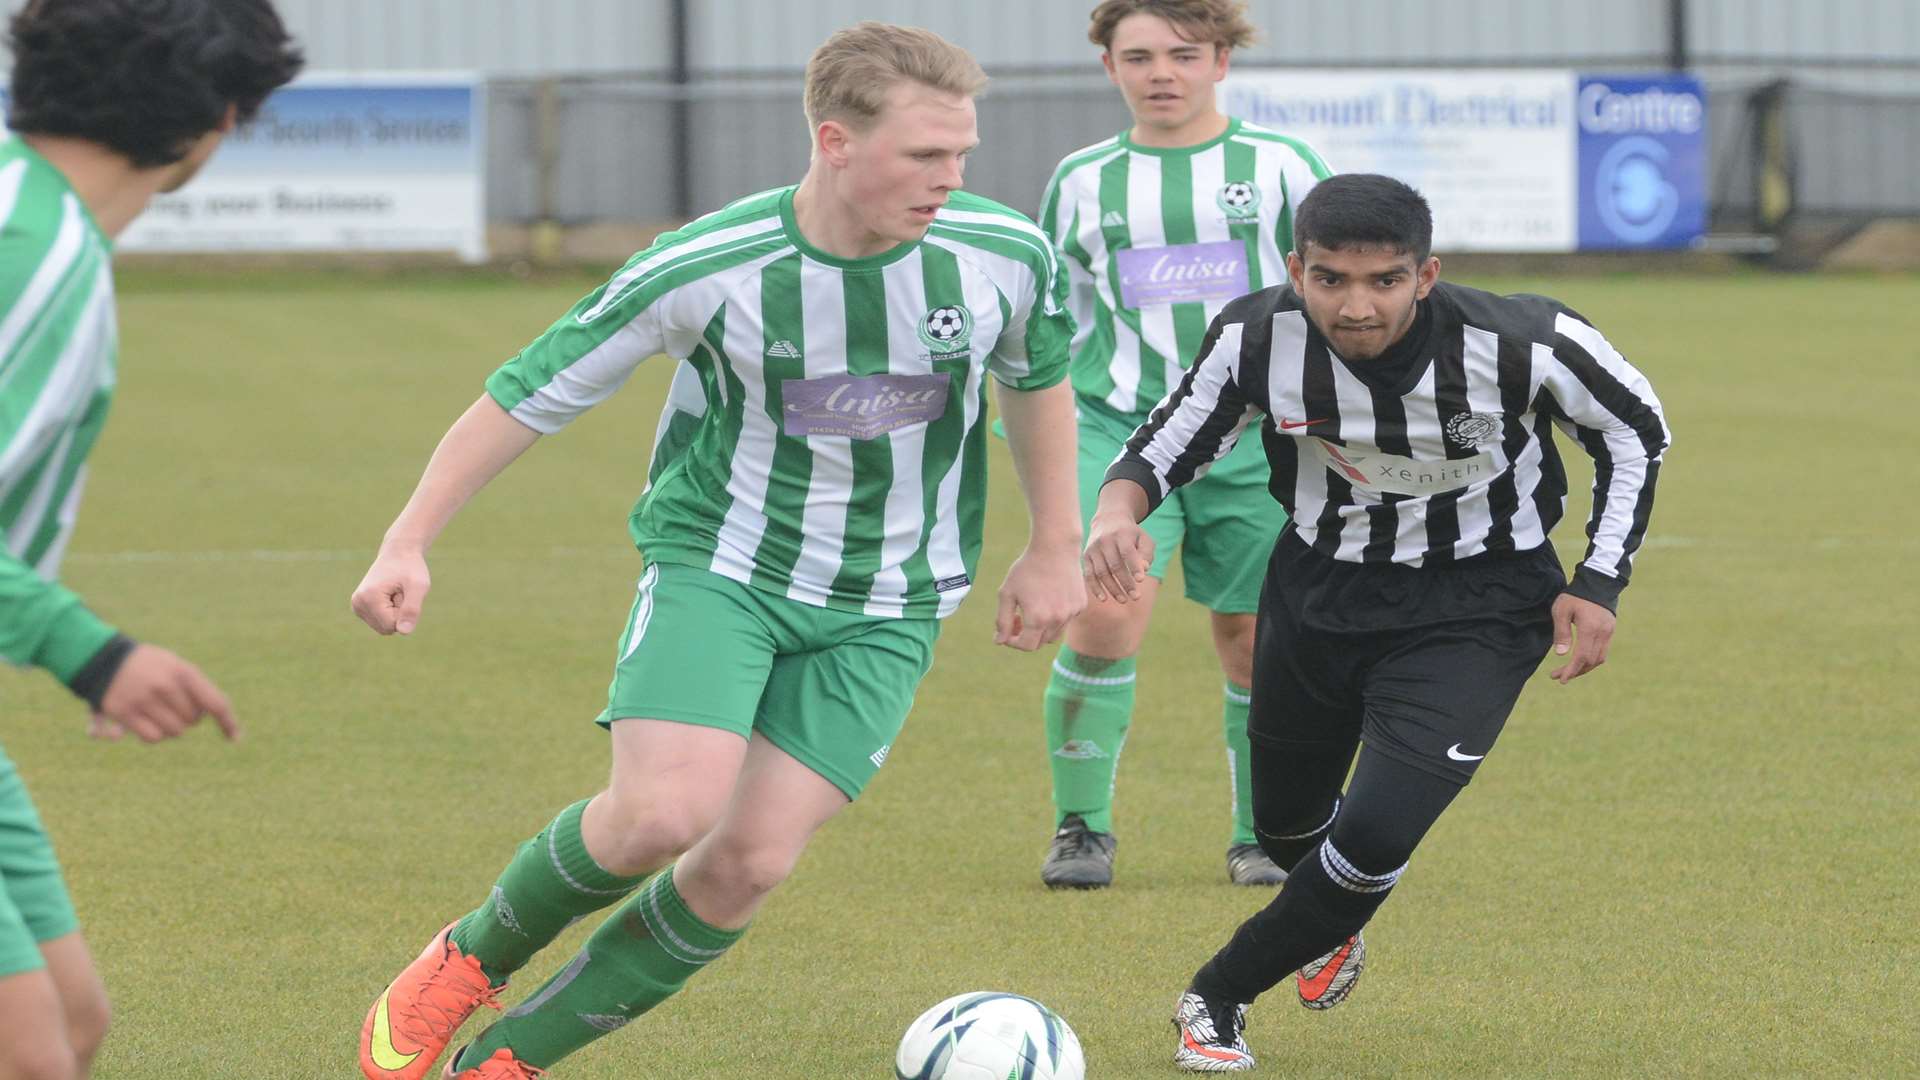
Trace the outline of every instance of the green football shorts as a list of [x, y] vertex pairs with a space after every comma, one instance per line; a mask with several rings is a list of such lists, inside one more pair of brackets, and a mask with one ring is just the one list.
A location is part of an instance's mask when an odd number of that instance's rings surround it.
[[[1256, 613], [1266, 565], [1288, 516], [1267, 490], [1270, 471], [1257, 431], [1250, 428], [1232, 450], [1199, 480], [1179, 488], [1141, 524], [1155, 542], [1155, 554], [1148, 573], [1163, 581], [1175, 547], [1180, 547], [1187, 597], [1218, 613], [1241, 614]], [[1077, 398], [1079, 483], [1083, 527], [1088, 529], [1106, 473], [1138, 426], [1100, 403]]]
[[652, 563], [640, 580], [638, 595], [621, 641], [607, 708], [596, 720], [605, 727], [620, 719], [645, 718], [720, 728], [746, 737], [755, 732], [839, 788], [850, 799], [856, 798], [880, 767], [903, 726], [917, 687], [931, 664], [939, 620], [876, 617], [812, 606], [734, 581], [708, 570], [672, 563]]
[[51, 843], [13, 763], [0, 748], [0, 978], [45, 967], [39, 945], [74, 932], [79, 927]]

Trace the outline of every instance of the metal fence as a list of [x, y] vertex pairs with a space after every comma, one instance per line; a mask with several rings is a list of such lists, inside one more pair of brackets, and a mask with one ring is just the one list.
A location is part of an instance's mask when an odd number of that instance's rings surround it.
[[[796, 75], [687, 83], [608, 76], [559, 80], [501, 80], [491, 86], [489, 217], [500, 223], [669, 222], [683, 219], [746, 194], [795, 181], [807, 167], [808, 137], [800, 109], [801, 83]], [[1761, 178], [1771, 167], [1790, 188], [1795, 213], [1848, 217], [1920, 215], [1920, 95], [1861, 93], [1772, 80], [1723, 76], [1709, 83], [1709, 177], [1713, 178], [1711, 217], [1716, 229], [1749, 230], [1761, 221]], [[998, 77], [978, 104], [982, 145], [968, 163], [967, 188], [1031, 213], [1054, 165], [1069, 152], [1122, 129], [1129, 120], [1118, 94], [1097, 71]], [[1765, 158], [1756, 139], [1757, 109], [1780, 108], [1780, 145]], [[683, 124], [688, 137], [673, 138]]]

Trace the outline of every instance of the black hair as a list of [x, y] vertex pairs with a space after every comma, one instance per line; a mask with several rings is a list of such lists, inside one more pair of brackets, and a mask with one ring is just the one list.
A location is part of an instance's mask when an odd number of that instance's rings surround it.
[[1413, 256], [1416, 264], [1424, 263], [1432, 251], [1432, 215], [1428, 203], [1418, 191], [1395, 178], [1378, 174], [1339, 174], [1317, 183], [1296, 210], [1294, 226], [1295, 250], [1304, 257], [1309, 243], [1332, 250], [1360, 247], [1382, 247]]
[[267, 96], [296, 75], [305, 61], [269, 0], [30, 0], [12, 19], [6, 38], [14, 57], [7, 124], [17, 132], [75, 137], [95, 142], [129, 159], [137, 169], [169, 165], [184, 159], [196, 140], [219, 127], [231, 105], [242, 122], [251, 119]]

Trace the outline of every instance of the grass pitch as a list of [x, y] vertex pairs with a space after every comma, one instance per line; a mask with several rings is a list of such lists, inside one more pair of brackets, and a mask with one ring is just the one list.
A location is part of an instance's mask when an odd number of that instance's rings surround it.
[[[236, 699], [248, 737], [228, 747], [206, 732], [164, 747], [89, 744], [82, 709], [42, 675], [0, 677], [0, 731], [54, 833], [118, 1016], [96, 1075], [104, 1080], [353, 1077], [357, 1028], [371, 998], [442, 922], [474, 905], [518, 842], [606, 777], [606, 737], [593, 725], [639, 565], [624, 536], [669, 368], [657, 361], [607, 405], [534, 450], [470, 507], [439, 543], [426, 619], [412, 640], [378, 640], [347, 612], [347, 596], [439, 436], [497, 364], [593, 284], [590, 280], [129, 276], [123, 281], [122, 396], [99, 453], [66, 579], [113, 621], [199, 661]], [[1539, 676], [1476, 782], [1434, 830], [1369, 932], [1371, 967], [1353, 1001], [1326, 1016], [1299, 1009], [1284, 986], [1254, 1008], [1249, 1034], [1265, 1076], [1888, 1076], [1920, 1074], [1920, 911], [1914, 605], [1919, 314], [1914, 277], [1514, 278], [1476, 284], [1555, 294], [1585, 312], [1656, 382], [1677, 436], [1609, 666], [1565, 689]], [[1138, 714], [1120, 776], [1118, 885], [1103, 894], [1050, 895], [1036, 878], [1050, 823], [1039, 705], [1048, 659], [991, 646], [992, 589], [1025, 536], [1021, 503], [1000, 444], [980, 596], [950, 622], [906, 733], [867, 796], [826, 830], [738, 948], [648, 1018], [563, 1064], [565, 1078], [885, 1077], [898, 1034], [923, 1007], [962, 989], [1013, 989], [1054, 1005], [1081, 1035], [1095, 1080], [1173, 1076], [1167, 1015], [1186, 978], [1263, 898], [1224, 883], [1227, 790], [1216, 672], [1202, 613], [1170, 588], [1142, 657]], [[576, 928], [516, 980], [516, 999], [567, 960], [586, 928]], [[1558, 539], [1567, 560], [1580, 554], [1585, 474]]]

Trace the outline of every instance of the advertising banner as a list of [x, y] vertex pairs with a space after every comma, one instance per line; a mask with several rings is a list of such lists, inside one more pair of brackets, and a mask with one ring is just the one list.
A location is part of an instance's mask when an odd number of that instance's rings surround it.
[[380, 74], [365, 76], [307, 76], [270, 96], [252, 123], [230, 132], [202, 173], [178, 193], [159, 195], [116, 242], [116, 250], [138, 252], [452, 252], [471, 262], [486, 258], [484, 85], [474, 76]]
[[1704, 234], [1707, 221], [1707, 182], [1706, 93], [1697, 79], [1684, 76], [1581, 77], [1576, 102], [1579, 142], [1580, 211], [1578, 244], [1582, 250], [1685, 247]]
[[1705, 227], [1705, 98], [1697, 80], [1683, 77], [1584, 78], [1572, 72], [1528, 69], [1469, 71], [1403, 69], [1236, 71], [1222, 85], [1222, 105], [1228, 113], [1306, 140], [1339, 172], [1377, 172], [1395, 176], [1422, 190], [1434, 210], [1436, 251], [1565, 252], [1583, 249], [1682, 247], [1696, 240]]

